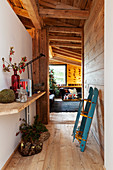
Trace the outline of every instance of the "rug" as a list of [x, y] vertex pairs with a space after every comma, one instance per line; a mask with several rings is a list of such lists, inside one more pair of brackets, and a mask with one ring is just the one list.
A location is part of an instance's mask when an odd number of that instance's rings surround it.
[[54, 104], [53, 102], [51, 109], [50, 107], [50, 112], [77, 112], [79, 107], [79, 103], [81, 102], [78, 101], [54, 101]]

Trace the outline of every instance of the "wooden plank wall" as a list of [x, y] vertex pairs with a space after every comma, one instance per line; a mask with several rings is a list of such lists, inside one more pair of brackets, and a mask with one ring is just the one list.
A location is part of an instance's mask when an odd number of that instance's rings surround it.
[[84, 75], [84, 92], [85, 98], [88, 94], [88, 91], [90, 86], [95, 87], [97, 87], [99, 91], [99, 94], [98, 101], [91, 129], [98, 143], [99, 145], [100, 143], [100, 151], [103, 157], [104, 149], [104, 0], [96, 0], [92, 2], [92, 5], [90, 11], [90, 15], [88, 19], [85, 24], [84, 29]]

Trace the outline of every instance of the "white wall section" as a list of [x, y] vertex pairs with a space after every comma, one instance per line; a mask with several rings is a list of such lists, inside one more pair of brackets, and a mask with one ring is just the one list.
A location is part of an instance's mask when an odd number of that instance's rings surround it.
[[[29, 61], [32, 57], [32, 40], [29, 34], [21, 22], [13, 11], [10, 6], [6, 0], [1, 0], [0, 3], [0, 82], [3, 82], [1, 83], [0, 84], [0, 90], [2, 90], [4, 88], [9, 88], [10, 86], [10, 78], [13, 72], [9, 73], [8, 72], [4, 73], [2, 69], [2, 57], [4, 57], [8, 62], [8, 58], [10, 47], [13, 46], [15, 51], [15, 55], [13, 57], [13, 61], [17, 63], [19, 63], [21, 59], [21, 57], [27, 56], [27, 57]], [[26, 72], [25, 74], [21, 74], [21, 78], [23, 78], [27, 76]]]
[[[30, 36], [26, 30], [21, 22], [13, 11], [10, 6], [6, 0], [0, 0], [0, 90], [11, 87], [10, 86], [11, 76], [13, 73], [13, 71], [9, 73], [8, 72], [4, 73], [2, 69], [2, 57], [4, 57], [8, 62], [8, 58], [10, 47], [13, 46], [15, 51], [14, 60], [16, 63], [20, 62], [22, 56], [27, 56], [28, 60], [28, 61], [32, 59], [32, 40]], [[18, 132], [19, 124], [20, 124], [19, 119], [20, 117], [24, 117], [24, 111], [21, 111], [23, 112], [17, 114], [6, 116], [0, 116], [0, 169], [1, 169], [14, 150], [18, 144], [20, 140], [20, 136], [16, 137], [16, 132]], [[31, 120], [32, 120], [36, 110], [34, 102], [30, 107], [30, 114]], [[27, 71], [25, 71], [24, 75], [22, 72], [21, 77], [22, 78], [27, 78]]]
[[105, 33], [104, 31], [105, 38], [104, 43], [105, 41], [105, 47], [104, 45], [105, 51], [105, 55], [104, 72], [105, 78], [104, 82], [105, 86], [105, 116], [104, 120], [105, 128], [105, 133], [104, 137], [105, 143], [104, 147], [105, 149], [105, 164], [106, 170], [112, 170], [113, 168], [113, 106], [112, 108], [113, 104], [113, 1], [111, 0], [105, 0]]

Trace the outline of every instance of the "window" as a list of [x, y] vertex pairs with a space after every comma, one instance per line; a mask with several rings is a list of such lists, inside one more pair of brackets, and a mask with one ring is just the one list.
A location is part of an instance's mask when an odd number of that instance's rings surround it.
[[54, 73], [54, 77], [56, 81], [56, 84], [59, 85], [66, 85], [66, 65], [49, 65], [49, 68], [52, 69], [53, 69]]

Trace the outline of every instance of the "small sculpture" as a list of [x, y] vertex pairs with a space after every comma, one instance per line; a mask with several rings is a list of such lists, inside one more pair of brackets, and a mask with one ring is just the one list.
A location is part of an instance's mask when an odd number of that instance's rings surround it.
[[27, 100], [27, 93], [25, 89], [22, 88], [24, 87], [20, 87], [20, 89], [17, 89], [17, 97], [16, 101], [19, 102], [26, 102]]

